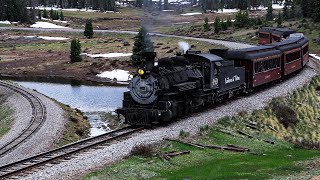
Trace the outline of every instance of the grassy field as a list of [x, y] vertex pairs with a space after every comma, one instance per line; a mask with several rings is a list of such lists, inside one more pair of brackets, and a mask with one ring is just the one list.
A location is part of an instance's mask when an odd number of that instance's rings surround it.
[[6, 105], [2, 104], [4, 103], [4, 100], [3, 95], [0, 95], [1, 102], [0, 103], [0, 138], [7, 133], [10, 129], [13, 122], [13, 109], [12, 109]]
[[213, 128], [204, 132], [199, 137], [191, 137], [202, 144], [213, 144], [226, 146], [226, 144], [235, 144], [244, 147], [249, 148], [251, 152], [245, 153], [240, 153], [223, 151], [208, 149], [200, 149], [175, 142], [164, 142], [160, 147], [161, 152], [180, 151], [186, 150], [191, 151], [189, 155], [184, 155], [173, 158], [169, 161], [163, 160], [156, 156], [151, 157], [135, 156], [130, 157], [116, 164], [87, 175], [83, 178], [87, 180], [92, 179], [267, 179], [272, 177], [276, 177], [280, 175], [288, 175], [306, 170], [306, 165], [303, 161], [312, 159], [319, 156], [319, 152], [315, 150], [296, 149], [293, 145], [281, 140], [276, 140], [275, 145], [269, 144], [257, 139], [249, 139], [240, 136], [236, 137], [219, 132]]
[[[192, 137], [188, 137], [188, 132], [180, 132], [180, 140], [195, 142], [199, 144], [226, 146], [230, 144], [250, 149], [250, 151], [242, 153], [209, 149], [201, 149], [177, 142], [165, 141], [158, 145], [154, 145], [152, 150], [144, 146], [145, 151], [151, 151], [148, 156], [134, 155], [115, 164], [104, 168], [98, 171], [86, 175], [82, 179], [269, 179], [271, 178], [278, 179], [290, 177], [294, 179], [307, 174], [311, 178], [319, 172], [320, 162], [319, 144], [320, 140], [319, 122], [320, 116], [320, 101], [319, 97], [320, 81], [320, 76], [312, 79], [311, 83], [297, 90], [287, 97], [274, 98], [266, 108], [249, 112], [240, 112], [237, 116], [221, 118], [214, 127], [204, 127], [199, 130], [199, 134]], [[190, 154], [178, 156], [173, 158], [169, 161], [162, 158], [164, 153], [174, 151], [180, 152], [185, 150], [190, 151]], [[251, 138], [238, 132], [243, 132], [252, 136]]]

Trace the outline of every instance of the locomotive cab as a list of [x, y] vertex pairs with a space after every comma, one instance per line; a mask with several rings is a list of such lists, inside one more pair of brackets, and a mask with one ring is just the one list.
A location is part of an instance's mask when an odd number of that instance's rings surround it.
[[234, 62], [231, 60], [226, 61], [219, 56], [209, 53], [201, 53], [197, 54], [189, 54], [185, 55], [191, 65], [192, 64], [202, 70], [203, 78], [203, 90], [206, 91], [216, 90], [217, 91], [224, 91], [232, 89], [238, 87], [244, 86], [245, 82], [245, 72], [243, 67], [234, 67]]

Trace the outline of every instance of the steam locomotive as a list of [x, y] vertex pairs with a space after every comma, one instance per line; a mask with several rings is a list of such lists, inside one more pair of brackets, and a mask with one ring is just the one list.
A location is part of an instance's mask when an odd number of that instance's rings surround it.
[[[197, 110], [213, 106], [217, 103], [234, 96], [238, 94], [250, 92], [256, 88], [284, 78], [289, 75], [302, 69], [308, 61], [308, 57], [309, 49], [308, 40], [303, 34], [291, 33], [287, 38], [279, 42], [275, 42], [271, 40], [272, 44], [243, 49], [234, 50], [224, 49], [212, 49], [207, 53], [203, 53], [199, 51], [187, 51], [185, 55], [180, 55], [158, 59], [158, 65], [155, 66], [156, 52], [145, 53], [146, 61], [144, 68], [139, 68], [129, 84], [129, 91], [124, 93], [123, 107], [116, 110], [117, 113], [123, 115], [127, 124], [132, 125], [136, 125], [151, 126], [158, 123], [169, 122], [173, 120], [187, 115]], [[269, 32], [272, 38], [272, 33], [279, 34], [279, 31], [274, 30]], [[281, 31], [286, 32], [282, 28]]]

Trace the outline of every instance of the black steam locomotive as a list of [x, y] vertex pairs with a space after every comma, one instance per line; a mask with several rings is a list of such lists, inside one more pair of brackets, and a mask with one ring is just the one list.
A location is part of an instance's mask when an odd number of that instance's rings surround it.
[[185, 54], [159, 59], [157, 67], [155, 64], [156, 52], [146, 53], [146, 63], [143, 68], [139, 68], [129, 84], [129, 91], [124, 93], [123, 107], [116, 110], [117, 113], [123, 115], [127, 124], [134, 125], [138, 125], [151, 126], [158, 123], [167, 122], [177, 118], [186, 116], [196, 110], [209, 107], [223, 100], [238, 94], [251, 91], [256, 87], [282, 78], [292, 73], [302, 69], [308, 59], [308, 40], [302, 35], [294, 35], [279, 43], [238, 50], [218, 49], [213, 49], [206, 53], [202, 53], [199, 51], [189, 51]]

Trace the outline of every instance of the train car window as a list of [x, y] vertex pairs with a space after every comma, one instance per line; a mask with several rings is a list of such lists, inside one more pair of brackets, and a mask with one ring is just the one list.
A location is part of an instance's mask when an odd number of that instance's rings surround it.
[[269, 38], [270, 34], [260, 33], [259, 34], [259, 38], [266, 38], [264, 39]]
[[273, 58], [275, 59], [270, 59], [258, 62], [255, 63], [255, 73], [265, 72], [266, 71], [280, 67], [280, 58]]
[[308, 53], [309, 45], [308, 45], [304, 47], [303, 50], [303, 55], [306, 55]]
[[275, 36], [273, 36], [273, 40], [276, 42], [280, 42], [281, 41], [281, 37]]
[[286, 63], [289, 63], [296, 60], [301, 58], [301, 53], [300, 55], [301, 51], [297, 51], [286, 55]]

